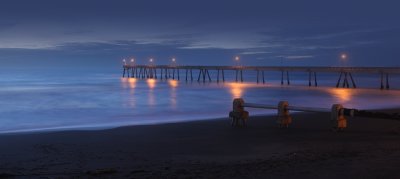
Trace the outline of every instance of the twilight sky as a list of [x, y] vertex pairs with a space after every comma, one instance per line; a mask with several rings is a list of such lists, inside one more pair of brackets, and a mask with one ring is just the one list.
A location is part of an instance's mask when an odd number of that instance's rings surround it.
[[255, 1], [201, 0], [138, 0], [132, 1], [113, 0], [2, 0], [0, 8], [0, 67], [29, 66], [52, 66], [57, 65], [85, 67], [89, 65], [104, 66], [120, 66], [122, 58], [135, 58], [140, 64], [146, 64], [149, 57], [155, 58], [156, 64], [168, 64], [171, 57], [176, 57], [180, 65], [232, 65], [234, 55], [240, 55], [243, 65], [298, 65], [314, 65], [331, 66], [340, 65], [339, 54], [345, 52], [349, 57], [348, 65], [361, 66], [400, 66], [400, 22], [400, 2], [395, 0], [337, 0], [333, 1], [311, 0], [296, 1], [290, 0], [261, 0]]

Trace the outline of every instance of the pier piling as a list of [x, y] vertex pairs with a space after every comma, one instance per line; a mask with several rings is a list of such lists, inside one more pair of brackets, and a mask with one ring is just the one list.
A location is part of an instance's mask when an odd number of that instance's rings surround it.
[[161, 79], [174, 79], [180, 80], [180, 70], [185, 68], [185, 81], [189, 81], [189, 69], [190, 71], [190, 80], [193, 81], [193, 69], [199, 70], [198, 81], [199, 83], [202, 79], [204, 83], [208, 80], [210, 83], [215, 77], [210, 76], [210, 70], [215, 70], [217, 74], [216, 76], [216, 80], [219, 84], [222, 76], [222, 81], [225, 82], [225, 70], [232, 70], [235, 74], [234, 78], [235, 82], [244, 82], [243, 71], [255, 70], [257, 74], [256, 80], [257, 84], [261, 83], [261, 74], [263, 84], [265, 84], [265, 78], [264, 71], [281, 71], [281, 85], [285, 84], [289, 85], [291, 84], [289, 71], [305, 72], [308, 73], [308, 86], [318, 86], [317, 79], [317, 72], [330, 73], [339, 73], [339, 77], [335, 85], [338, 89], [339, 87], [348, 88], [357, 88], [356, 81], [352, 73], [365, 73], [380, 74], [380, 89], [390, 89], [390, 74], [400, 74], [400, 67], [285, 67], [283, 66], [279, 67], [257, 66], [180, 66], [158, 65], [123, 65], [122, 77], [135, 78], [151, 78], [158, 79], [157, 70], [160, 70]]

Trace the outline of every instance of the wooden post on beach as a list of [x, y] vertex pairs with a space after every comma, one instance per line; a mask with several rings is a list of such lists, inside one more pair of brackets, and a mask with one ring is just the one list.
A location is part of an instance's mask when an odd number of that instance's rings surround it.
[[246, 126], [246, 121], [248, 120], [249, 116], [249, 112], [244, 110], [244, 100], [241, 98], [237, 98], [233, 100], [233, 105], [232, 109], [234, 109], [229, 113], [229, 117], [231, 120], [231, 125], [234, 126], [239, 126], [239, 121], [242, 121], [242, 125], [245, 126]]
[[288, 107], [289, 105], [287, 101], [280, 101], [278, 104], [278, 123], [280, 128], [284, 127], [287, 128], [288, 128], [292, 121], [292, 119], [289, 113]]
[[334, 130], [339, 131], [344, 130], [347, 126], [347, 120], [344, 115], [344, 109], [342, 105], [340, 104], [333, 104], [331, 110], [331, 119], [333, 127]]

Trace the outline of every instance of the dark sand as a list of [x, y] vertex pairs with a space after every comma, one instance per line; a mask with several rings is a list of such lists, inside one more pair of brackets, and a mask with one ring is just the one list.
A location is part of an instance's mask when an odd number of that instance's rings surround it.
[[86, 178], [90, 177], [113, 178], [400, 178], [400, 121], [376, 119], [354, 118], [349, 120], [348, 129], [344, 132], [331, 132], [330, 113], [301, 113], [293, 115], [293, 125], [288, 129], [279, 129], [276, 124], [274, 116], [266, 117], [251, 117], [247, 128], [232, 128], [228, 119], [157, 125], [123, 127], [109, 130], [89, 131], [73, 131], [4, 135], [0, 135], [0, 177], [33, 178], [45, 177], [54, 178]]

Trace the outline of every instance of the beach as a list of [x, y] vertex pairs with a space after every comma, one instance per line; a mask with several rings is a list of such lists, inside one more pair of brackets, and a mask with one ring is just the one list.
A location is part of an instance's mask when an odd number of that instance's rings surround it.
[[[0, 135], [1, 148], [0, 153], [0, 178], [36, 178], [43, 177], [56, 178], [89, 178], [93, 177], [110, 178], [316, 178], [396, 178], [400, 177], [398, 170], [400, 166], [400, 122], [393, 120], [362, 118], [349, 118], [347, 130], [340, 132], [331, 131], [330, 113], [295, 113], [293, 117], [293, 124], [287, 129], [280, 129], [276, 123], [276, 116], [251, 116], [247, 127], [232, 127], [228, 118], [165, 124], [129, 126], [103, 130], [79, 130], [5, 134]], [[390, 110], [390, 112], [396, 112], [400, 110]]]

